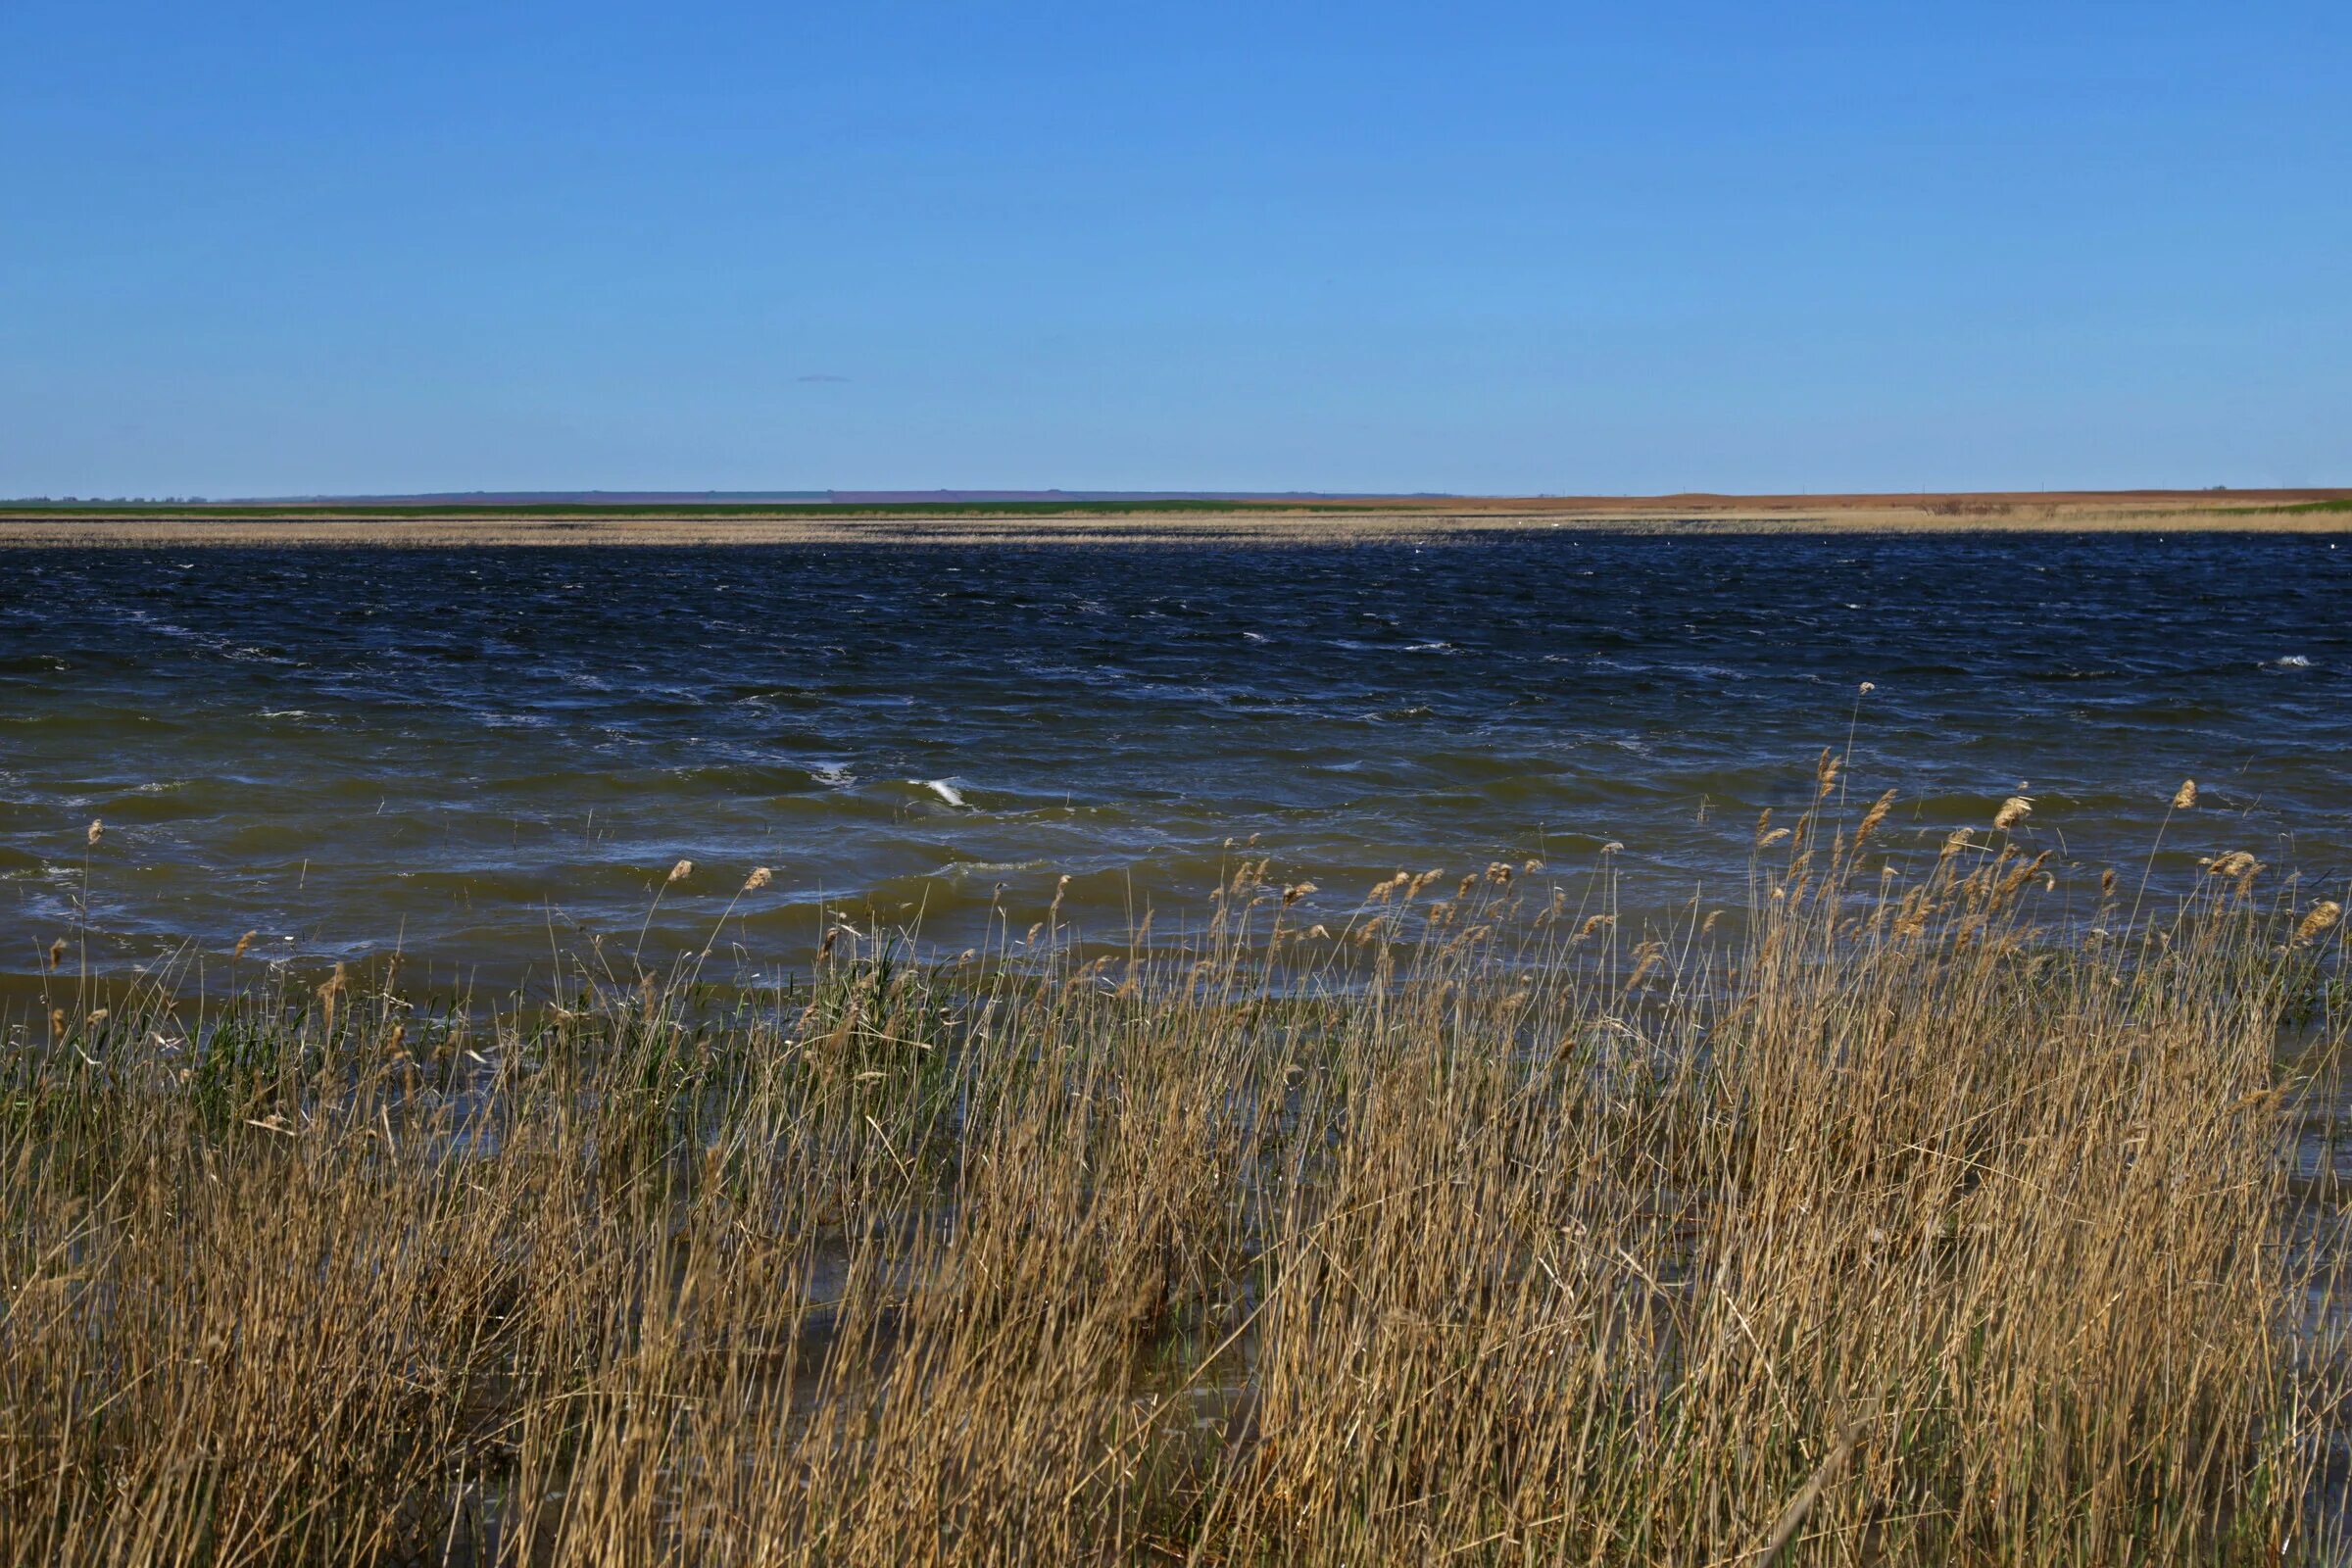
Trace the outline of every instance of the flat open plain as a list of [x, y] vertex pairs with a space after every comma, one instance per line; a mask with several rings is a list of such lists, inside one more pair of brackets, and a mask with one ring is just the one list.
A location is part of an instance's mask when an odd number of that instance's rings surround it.
[[930, 544], [1109, 542], [1323, 543], [1407, 539], [1549, 528], [1740, 534], [1914, 531], [2352, 532], [2352, 488], [2251, 491], [2125, 491], [1731, 496], [1346, 499], [1309, 506], [1237, 503], [1230, 507], [945, 505], [932, 507], [552, 506], [214, 505], [201, 507], [0, 507], [0, 545], [178, 548], [207, 544], [248, 546], [678, 545], [888, 542]]

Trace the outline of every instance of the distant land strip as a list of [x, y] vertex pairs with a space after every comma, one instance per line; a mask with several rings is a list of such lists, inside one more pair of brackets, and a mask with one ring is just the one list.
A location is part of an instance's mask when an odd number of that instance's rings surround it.
[[1461, 537], [1547, 528], [1678, 533], [2123, 531], [2352, 532], [2352, 489], [2199, 490], [1623, 497], [1116, 497], [1054, 499], [657, 501], [383, 499], [245, 503], [0, 502], [0, 546], [177, 548], [210, 544], [247, 546], [693, 545], [810, 543], [1021, 544], [1185, 542], [1307, 544]]

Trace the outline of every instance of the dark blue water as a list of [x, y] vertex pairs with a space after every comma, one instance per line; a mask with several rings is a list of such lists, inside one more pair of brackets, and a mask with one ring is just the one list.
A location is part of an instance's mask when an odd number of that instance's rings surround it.
[[[654, 912], [649, 955], [700, 944], [754, 865], [775, 870], [725, 932], [743, 972], [805, 958], [824, 906], [921, 925], [949, 946], [978, 940], [997, 906], [1017, 935], [1069, 876], [1063, 912], [1107, 933], [1147, 907], [1190, 911], [1244, 846], [1338, 912], [1392, 870], [1543, 858], [1553, 876], [1585, 876], [1609, 841], [1635, 898], [1741, 897], [1756, 811], [1802, 806], [1821, 748], [1851, 749], [1854, 791], [1899, 787], [1895, 846], [1984, 823], [2006, 795], [2035, 799], [2027, 834], [2084, 879], [2114, 860], [2135, 872], [2180, 779], [2198, 779], [2202, 805], [2168, 830], [2159, 880], [2180, 887], [2199, 855], [2239, 848], [2305, 874], [2305, 895], [2342, 886], [2352, 827], [2352, 549], [2298, 535], [1676, 538], [1517, 535], [1480, 542], [1307, 548], [1208, 547], [10, 551], [0, 568], [0, 973], [31, 974], [43, 946], [89, 921], [94, 961], [118, 968], [254, 939], [265, 954], [322, 961], [390, 950], [503, 980], [598, 935], [632, 940], [673, 861], [696, 863]], [[84, 866], [88, 820], [107, 826]]]

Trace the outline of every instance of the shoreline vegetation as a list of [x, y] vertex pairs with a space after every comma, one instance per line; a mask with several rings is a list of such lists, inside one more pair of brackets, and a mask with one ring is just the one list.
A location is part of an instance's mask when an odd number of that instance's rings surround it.
[[1162, 542], [1297, 543], [1435, 539], [1549, 528], [1688, 533], [2180, 531], [2331, 532], [2352, 530], [2352, 490], [2012, 492], [1980, 494], [1481, 498], [1344, 498], [1310, 501], [1132, 500], [1128, 501], [723, 504], [214, 504], [0, 503], [0, 547], [182, 547], [194, 545], [674, 545], [882, 542], [910, 544]]
[[1243, 861], [1177, 946], [1081, 958], [1050, 919], [1004, 951], [917, 966], [891, 934], [836, 924], [792, 986], [761, 999], [705, 987], [701, 952], [581, 955], [540, 1003], [485, 1011], [416, 1004], [391, 973], [193, 986], [183, 965], [100, 998], [64, 966], [48, 1015], [10, 1022], [0, 1059], [0, 1561], [271, 1563], [1049, 1562], [2264, 1563], [2331, 1560], [2346, 1544], [2352, 1342], [2339, 1182], [2342, 1050], [2352, 1032], [2342, 914], [2238, 850], [2212, 856], [2192, 896], [2150, 913], [2132, 866], [2071, 915], [2015, 831], [2028, 801], [1917, 854], [1881, 845], [1891, 794], [1863, 808], [1824, 754], [1810, 812], [1758, 825], [1745, 906], [1620, 933], [1614, 885], [1578, 907], [1530, 864], [1384, 880], [1343, 921], [1305, 926], [1306, 894]]

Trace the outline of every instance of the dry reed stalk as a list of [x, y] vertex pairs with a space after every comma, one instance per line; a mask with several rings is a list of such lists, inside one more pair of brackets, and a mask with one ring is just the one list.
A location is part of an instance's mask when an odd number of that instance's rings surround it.
[[1897, 792], [1893, 789], [1887, 789], [1868, 809], [1857, 828], [1855, 838], [1855, 847], [1857, 852], [1885, 820], [1895, 801]]
[[[2083, 1562], [2324, 1560], [2341, 1542], [2328, 1454], [2345, 1438], [2344, 1230], [2296, 1179], [2314, 1069], [2281, 1075], [2278, 1026], [2314, 995], [2327, 1050], [2344, 1044], [2333, 903], [2271, 912], [2208, 887], [2147, 941], [2075, 941], [2036, 902], [2035, 858], [1996, 858], [1964, 886], [1870, 895], [1832, 859], [1723, 951], [1644, 931], [1621, 958], [1608, 910], [1567, 932], [1514, 915], [1518, 879], [1475, 876], [1443, 928], [1407, 927], [1404, 906], [1285, 967], [1268, 953], [1284, 901], [1238, 902], [1192, 944], [1123, 956], [1003, 948], [952, 972], [893, 964], [883, 934], [829, 924], [819, 977], [784, 1003], [713, 1004], [691, 953], [670, 978], [579, 976], [587, 1006], [495, 1016], [398, 1007], [363, 970], [321, 987], [331, 1026], [305, 1034], [292, 983], [194, 1007], [153, 987], [0, 1055], [0, 1562], [377, 1562], [651, 1563], [1643, 1561]], [[1838, 916], [1877, 896], [1901, 943]]]

